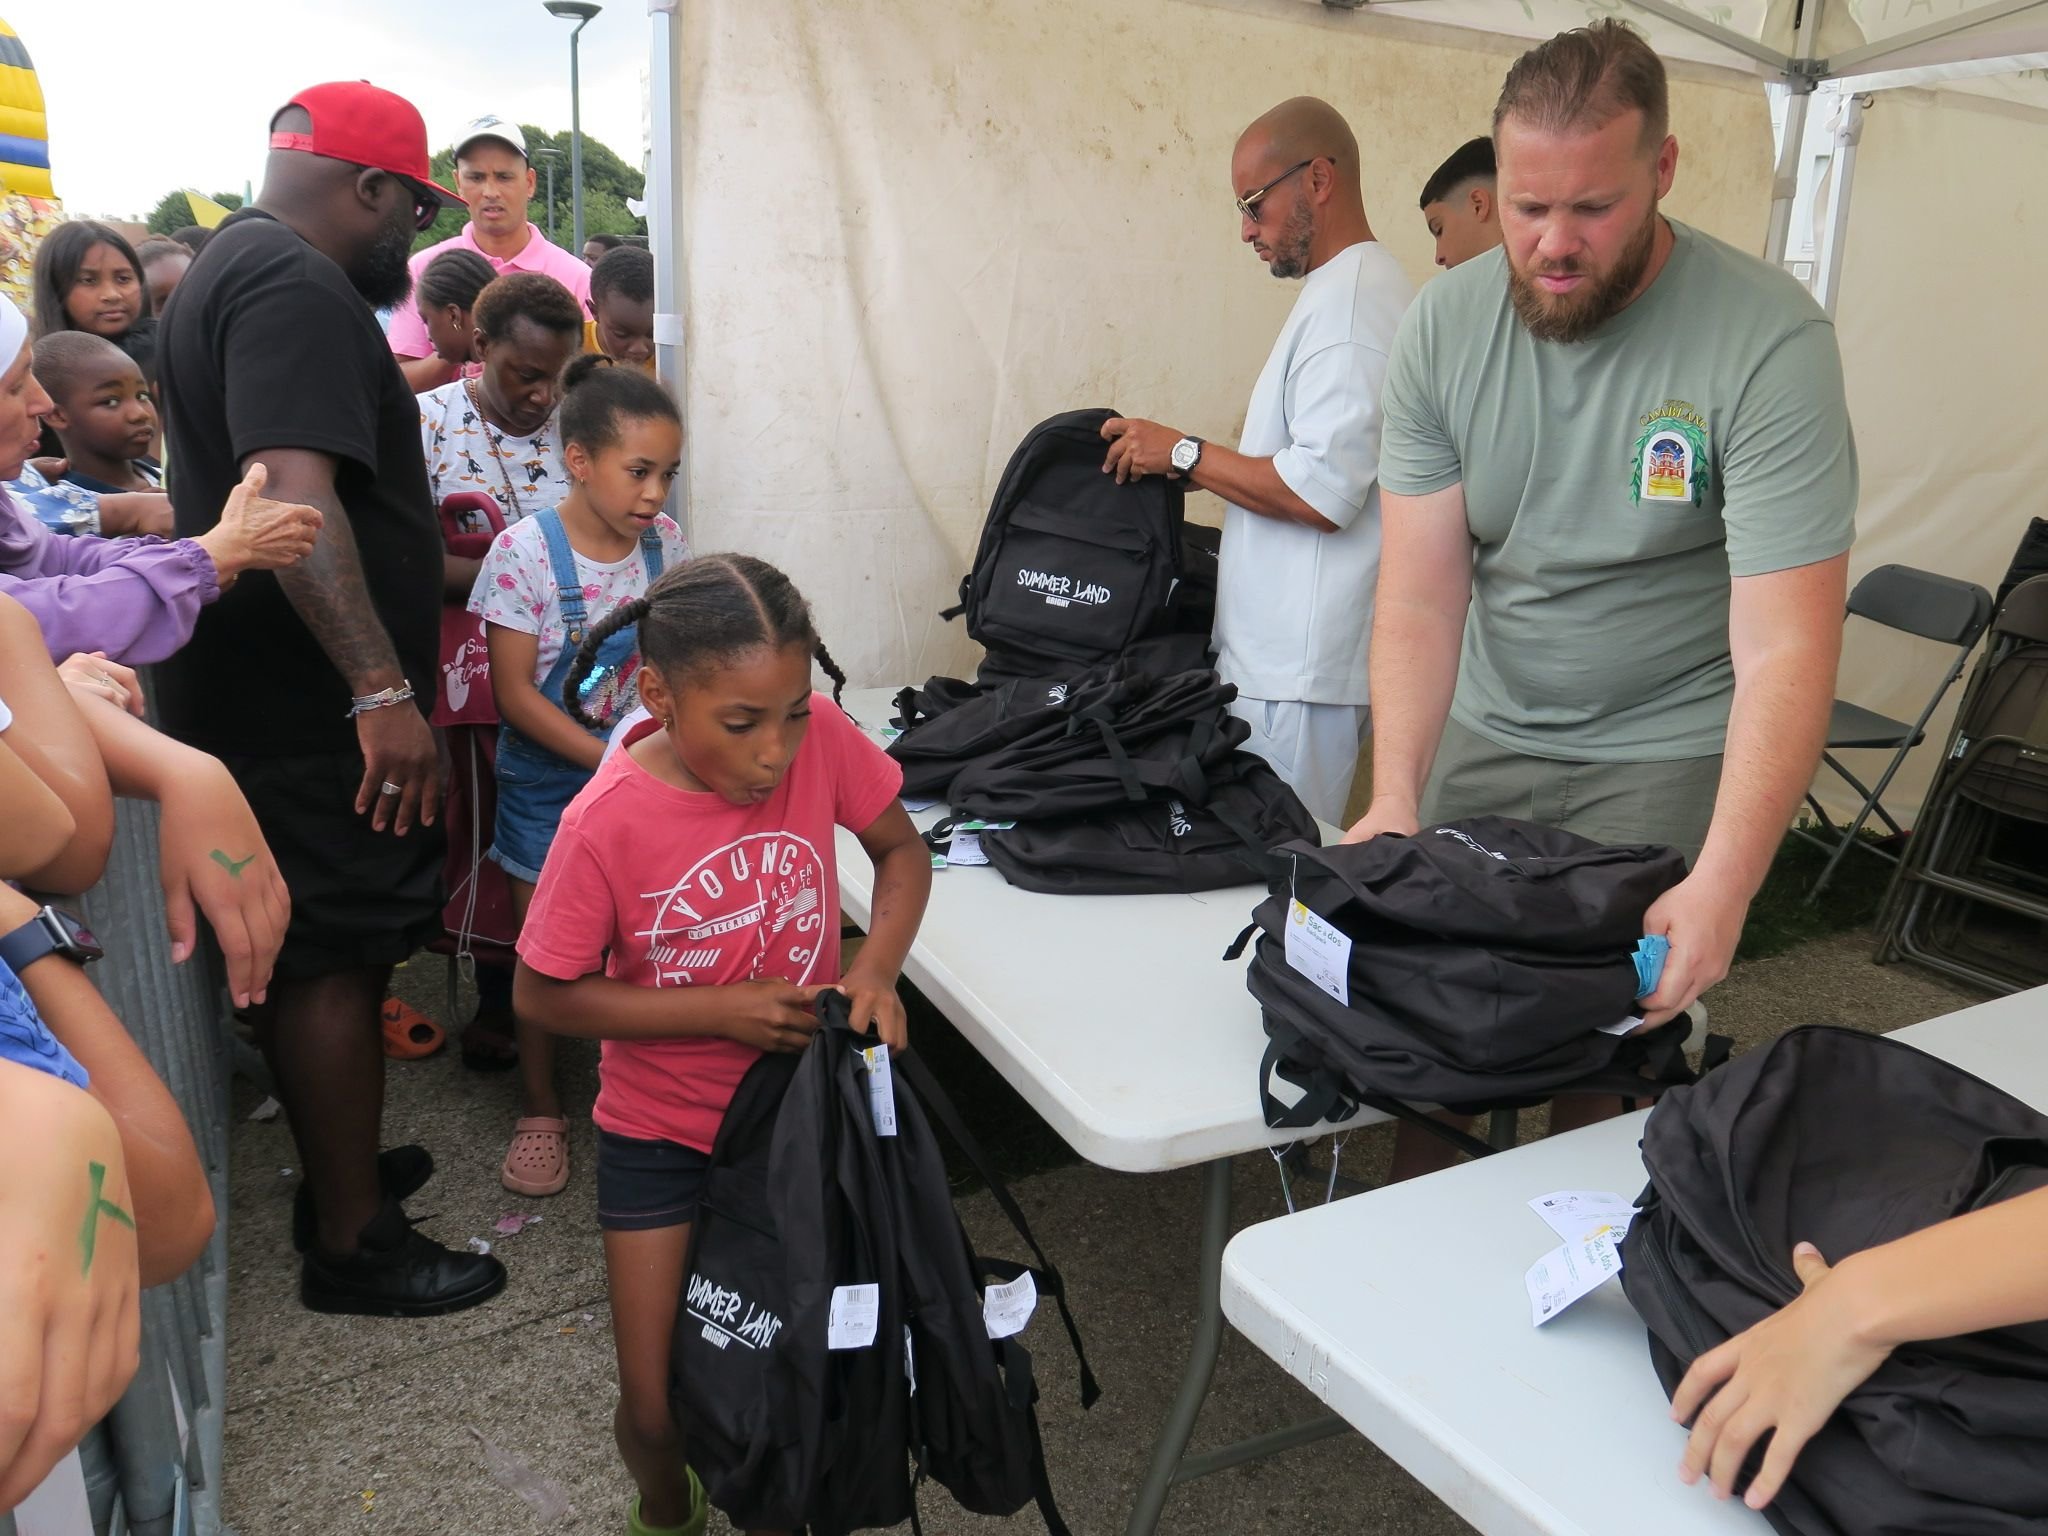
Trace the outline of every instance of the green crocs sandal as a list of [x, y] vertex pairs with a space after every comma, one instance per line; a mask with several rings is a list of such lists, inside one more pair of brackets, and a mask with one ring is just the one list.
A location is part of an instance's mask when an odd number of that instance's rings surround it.
[[691, 1492], [691, 1514], [683, 1524], [669, 1527], [655, 1527], [644, 1522], [640, 1513], [640, 1499], [637, 1493], [629, 1507], [628, 1536], [703, 1536], [708, 1522], [709, 1508], [708, 1496], [693, 1469], [688, 1472]]

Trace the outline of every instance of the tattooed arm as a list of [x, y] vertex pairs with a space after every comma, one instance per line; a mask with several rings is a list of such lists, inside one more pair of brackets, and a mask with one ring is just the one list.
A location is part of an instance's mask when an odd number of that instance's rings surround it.
[[[351, 525], [335, 486], [336, 458], [314, 450], [269, 448], [248, 457], [251, 464], [259, 457], [270, 469], [269, 492], [277, 499], [309, 505], [323, 513], [322, 530], [311, 554], [276, 575], [290, 603], [355, 696], [369, 695], [405, 682], [395, 650], [371, 601]], [[371, 710], [355, 720], [366, 771], [355, 802], [358, 814], [371, 812], [373, 828], [405, 835], [416, 819], [425, 826], [435, 821], [440, 797], [439, 761], [434, 741], [423, 714], [412, 703]], [[411, 680], [424, 694], [432, 694], [434, 678]], [[382, 784], [398, 785], [398, 794], [382, 794]]]

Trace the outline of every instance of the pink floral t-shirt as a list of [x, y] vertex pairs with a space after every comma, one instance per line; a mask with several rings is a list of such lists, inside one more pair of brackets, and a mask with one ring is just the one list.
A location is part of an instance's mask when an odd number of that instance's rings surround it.
[[[568, 982], [596, 972], [643, 988], [722, 986], [763, 979], [815, 985], [840, 979], [840, 908], [834, 826], [864, 832], [901, 792], [902, 770], [824, 695], [813, 694], [811, 727], [776, 792], [760, 805], [734, 805], [715, 794], [685, 792], [654, 777], [623, 750], [614, 752], [567, 808], [546, 860], [517, 948], [522, 961], [543, 975]], [[722, 1115], [757, 1051], [723, 1037], [604, 1041], [594, 1121], [612, 1134], [711, 1150]], [[629, 744], [659, 727], [646, 718], [625, 732]]]
[[[544, 684], [564, 644], [565, 628], [561, 616], [560, 593], [551, 565], [540, 520], [531, 517], [502, 531], [485, 558], [467, 608], [486, 622], [538, 637], [535, 685]], [[594, 625], [615, 607], [643, 594], [649, 584], [643, 556], [638, 548], [623, 560], [606, 563], [575, 554], [588, 623]], [[688, 545], [679, 527], [664, 514], [654, 524], [661, 533], [664, 572], [688, 560]]]

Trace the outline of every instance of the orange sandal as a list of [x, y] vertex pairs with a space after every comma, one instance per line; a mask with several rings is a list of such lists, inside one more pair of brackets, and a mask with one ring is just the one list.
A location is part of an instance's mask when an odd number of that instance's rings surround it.
[[396, 998], [389, 998], [384, 1002], [381, 1012], [384, 1054], [389, 1059], [411, 1061], [432, 1056], [443, 1048], [446, 1042], [445, 1032], [434, 1020]]
[[553, 1196], [564, 1189], [569, 1178], [567, 1120], [561, 1117], [535, 1116], [519, 1118], [501, 1170], [501, 1184], [511, 1192], [534, 1198]]

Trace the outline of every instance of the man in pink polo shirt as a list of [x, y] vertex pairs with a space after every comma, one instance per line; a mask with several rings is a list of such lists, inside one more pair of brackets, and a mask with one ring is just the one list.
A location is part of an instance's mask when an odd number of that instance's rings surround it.
[[[505, 119], [487, 115], [467, 125], [456, 148], [457, 188], [472, 216], [458, 235], [415, 253], [409, 264], [415, 284], [432, 258], [451, 248], [466, 248], [483, 256], [497, 272], [524, 271], [546, 274], [564, 285], [588, 311], [590, 268], [584, 261], [548, 241], [526, 216], [536, 185], [520, 127]], [[416, 304], [408, 299], [393, 313], [388, 334], [390, 346], [415, 394], [437, 387], [454, 379], [456, 368], [436, 356]]]

